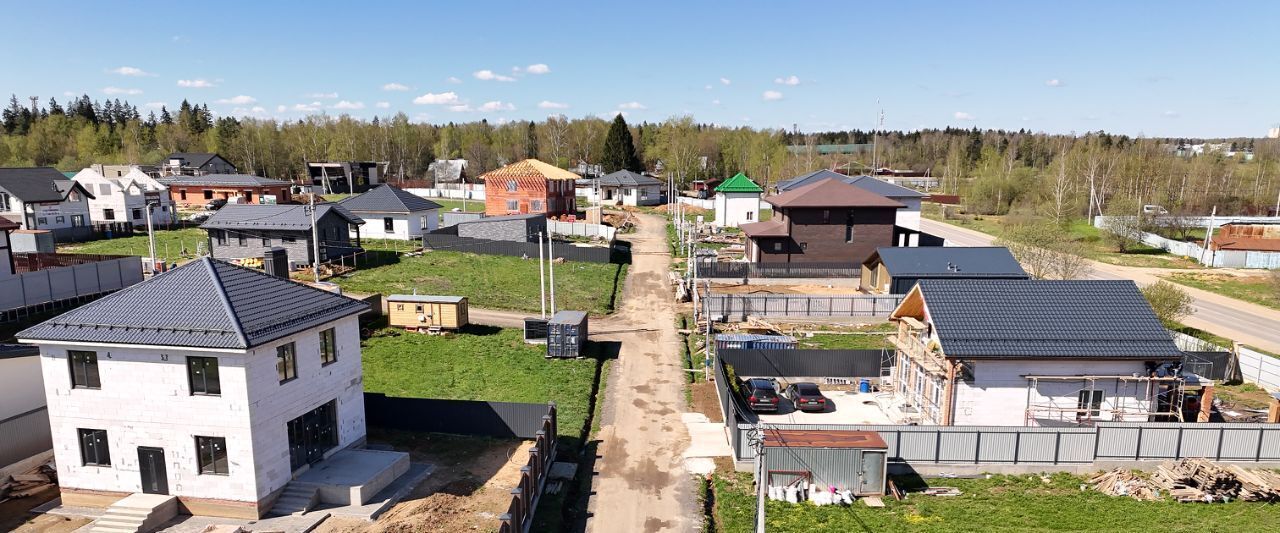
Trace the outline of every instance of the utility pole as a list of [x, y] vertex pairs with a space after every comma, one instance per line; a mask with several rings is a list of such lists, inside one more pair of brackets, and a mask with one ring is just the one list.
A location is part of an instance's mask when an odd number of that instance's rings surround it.
[[548, 234], [547, 244], [548, 260], [547, 266], [549, 275], [550, 311], [553, 316], [556, 311], [555, 289], [554, 280], [554, 262], [553, 241]]
[[757, 487], [756, 496], [757, 501], [755, 533], [766, 533], [765, 524], [765, 499], [767, 481], [764, 475], [764, 455], [765, 451], [763, 430], [758, 423], [748, 433], [748, 444], [755, 450], [755, 474]]
[[152, 210], [155, 203], [147, 203], [146, 208], [146, 224], [148, 235], [150, 260], [151, 262], [151, 269], [154, 274], [157, 261], [156, 254], [156, 248], [154, 231], [152, 219]]
[[[1206, 228], [1206, 232], [1204, 242], [1204, 247], [1201, 253], [1200, 262], [1204, 265], [1205, 254], [1210, 248], [1212, 241], [1212, 235], [1216, 214], [1216, 204], [1212, 209], [1210, 217]], [[1206, 265], [1212, 267], [1212, 257], [1210, 260], [1210, 264]]]
[[310, 215], [312, 233], [313, 255], [314, 253], [313, 267], [314, 281], [317, 283], [321, 282], [319, 269], [320, 261], [320, 250], [319, 237], [316, 221], [315, 193], [309, 194], [309, 205], [307, 209]]
[[543, 263], [544, 259], [543, 240], [543, 232], [538, 232], [538, 244], [539, 252], [538, 263], [539, 271], [540, 293], [541, 318], [547, 319], [546, 296], [546, 289], [544, 268]]

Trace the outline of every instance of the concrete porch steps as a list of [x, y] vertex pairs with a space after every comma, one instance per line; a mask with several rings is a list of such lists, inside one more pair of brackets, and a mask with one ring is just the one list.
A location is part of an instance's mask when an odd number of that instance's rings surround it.
[[319, 488], [312, 484], [295, 481], [288, 483], [268, 514], [272, 516], [294, 516], [303, 514], [315, 507], [319, 498]]
[[178, 511], [177, 498], [172, 496], [145, 494], [132, 494], [111, 505], [102, 516], [95, 521], [89, 531], [91, 533], [143, 533], [153, 530], [176, 516]]

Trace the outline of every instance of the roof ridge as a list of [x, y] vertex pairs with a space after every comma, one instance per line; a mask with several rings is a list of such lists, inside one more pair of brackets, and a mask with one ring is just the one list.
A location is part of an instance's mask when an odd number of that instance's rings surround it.
[[249, 346], [248, 339], [244, 332], [239, 318], [231, 304], [220, 276], [215, 267], [212, 259], [207, 256], [203, 256], [201, 260], [206, 269], [213, 279], [216, 293], [233, 325], [234, 331], [241, 343], [241, 347], [246, 348]]

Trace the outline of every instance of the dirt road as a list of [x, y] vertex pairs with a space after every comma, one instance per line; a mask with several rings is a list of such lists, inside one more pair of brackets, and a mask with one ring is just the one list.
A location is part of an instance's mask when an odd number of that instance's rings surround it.
[[665, 219], [654, 215], [638, 215], [638, 232], [632, 236], [633, 262], [627, 277], [619, 311], [591, 330], [609, 333], [591, 336], [595, 342], [621, 342], [619, 356], [608, 379], [602, 414], [599, 454], [589, 507], [587, 532], [626, 532], [693, 531], [700, 523], [690, 478], [683, 467], [681, 454], [689, 440], [679, 414], [685, 410], [682, 368], [678, 361], [678, 336], [674, 328], [675, 307], [667, 276], [671, 261], [665, 241]]
[[[1193, 297], [1194, 313], [1183, 320], [1185, 324], [1273, 352], [1280, 352], [1280, 311], [1190, 287], [1180, 286]], [[984, 233], [933, 220], [922, 219], [921, 230], [947, 239], [949, 245], [964, 246], [990, 246], [995, 237]], [[1118, 266], [1090, 260], [1092, 271], [1088, 278], [1109, 280], [1128, 279], [1144, 285], [1158, 281], [1158, 269]]]

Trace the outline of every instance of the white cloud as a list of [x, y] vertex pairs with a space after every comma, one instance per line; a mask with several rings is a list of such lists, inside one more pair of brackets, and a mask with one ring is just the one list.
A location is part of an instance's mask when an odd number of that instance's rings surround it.
[[550, 72], [549, 66], [545, 64], [539, 63], [530, 65], [523, 70], [529, 74], [538, 75], [546, 74]]
[[360, 101], [354, 101], [341, 100], [332, 106], [333, 109], [342, 110], [357, 110], [365, 108], [365, 104]]
[[290, 109], [293, 111], [309, 113], [320, 111], [322, 108], [322, 104], [318, 100], [310, 103], [301, 103], [293, 105]]
[[775, 78], [774, 82], [777, 84], [792, 86], [800, 85], [800, 81], [798, 77], [794, 75], [790, 75], [792, 76]]
[[375, 107], [382, 109], [385, 109], [390, 108], [390, 103], [385, 101], [375, 102]]
[[254, 106], [250, 108], [240, 107], [233, 108], [231, 115], [251, 115], [258, 116], [265, 115], [267, 110], [261, 106]]
[[143, 77], [156, 76], [154, 74], [147, 72], [139, 68], [127, 66], [122, 66], [115, 69], [112, 69], [108, 72], [124, 76]]
[[515, 110], [515, 106], [511, 103], [499, 101], [489, 101], [480, 106], [479, 110], [483, 112], [492, 112], [511, 111]]
[[311, 93], [303, 96], [308, 98], [329, 99], [335, 99], [339, 97], [339, 93], [335, 92], [326, 93], [322, 92], [318, 92], [316, 93]]
[[446, 79], [447, 83], [456, 84], [461, 84], [462, 80], [455, 76], [451, 76]]
[[711, 102], [712, 105], [720, 105], [721, 103], [722, 102], [718, 99], [713, 99]]
[[405, 91], [409, 90], [409, 87], [403, 84], [392, 82], [393, 83], [388, 83], [382, 86], [382, 90], [387, 91]]
[[153, 109], [159, 109], [163, 107], [167, 107], [168, 103], [166, 102], [148, 102], [143, 105], [144, 108]]
[[729, 85], [733, 82], [729, 79], [722, 76], [719, 80], [721, 84], [725, 85]]
[[443, 93], [427, 93], [418, 97], [413, 100], [413, 104], [426, 105], [455, 104], [460, 100], [455, 92], [445, 92]]
[[108, 95], [138, 95], [143, 93], [142, 89], [130, 88], [121, 88], [108, 86], [102, 89], [102, 92]]
[[493, 71], [485, 69], [474, 72], [473, 75], [476, 79], [487, 81], [493, 81], [510, 82], [515, 81], [515, 78], [495, 73]]
[[619, 115], [621, 115], [624, 119], [629, 117], [630, 114], [628, 112], [620, 110], [617, 110], [610, 114], [614, 116]]
[[64, 90], [63, 95], [67, 97], [74, 97], [78, 96], [78, 93], [71, 91], [65, 91]]
[[971, 121], [976, 119], [976, 116], [970, 113], [961, 111], [958, 111], [954, 113], [953, 117], [958, 120]]
[[275, 110], [279, 113], [284, 113], [287, 109], [288, 108], [284, 105], [278, 105]]
[[767, 101], [774, 101], [781, 100], [784, 94], [778, 91], [771, 90], [767, 90], [762, 93], [762, 98]]
[[624, 103], [618, 105], [618, 109], [631, 110], [642, 110], [648, 108], [644, 105], [635, 101]]
[[1066, 83], [1059, 79], [1055, 78], [1054, 79], [1050, 79], [1045, 82], [1045, 85], [1051, 87], [1062, 87]]
[[215, 86], [213, 83], [203, 79], [193, 79], [189, 80], [183, 79], [177, 81], [177, 86], [187, 88], [211, 88]]
[[1162, 116], [1168, 118], [1176, 118], [1180, 116], [1180, 113], [1176, 111], [1169, 110], [1162, 112]]
[[704, 88], [706, 90], [710, 90], [712, 89], [712, 85], [708, 84], [709, 85], [705, 85]]
[[246, 105], [255, 103], [257, 102], [256, 98], [246, 95], [238, 95], [238, 96], [216, 100], [215, 103], [222, 104]]
[[456, 104], [454, 105], [449, 105], [446, 109], [452, 112], [468, 112], [474, 110], [467, 104]]
[[564, 103], [549, 101], [545, 100], [538, 103], [538, 108], [543, 109], [566, 109], [570, 107], [568, 104]]

